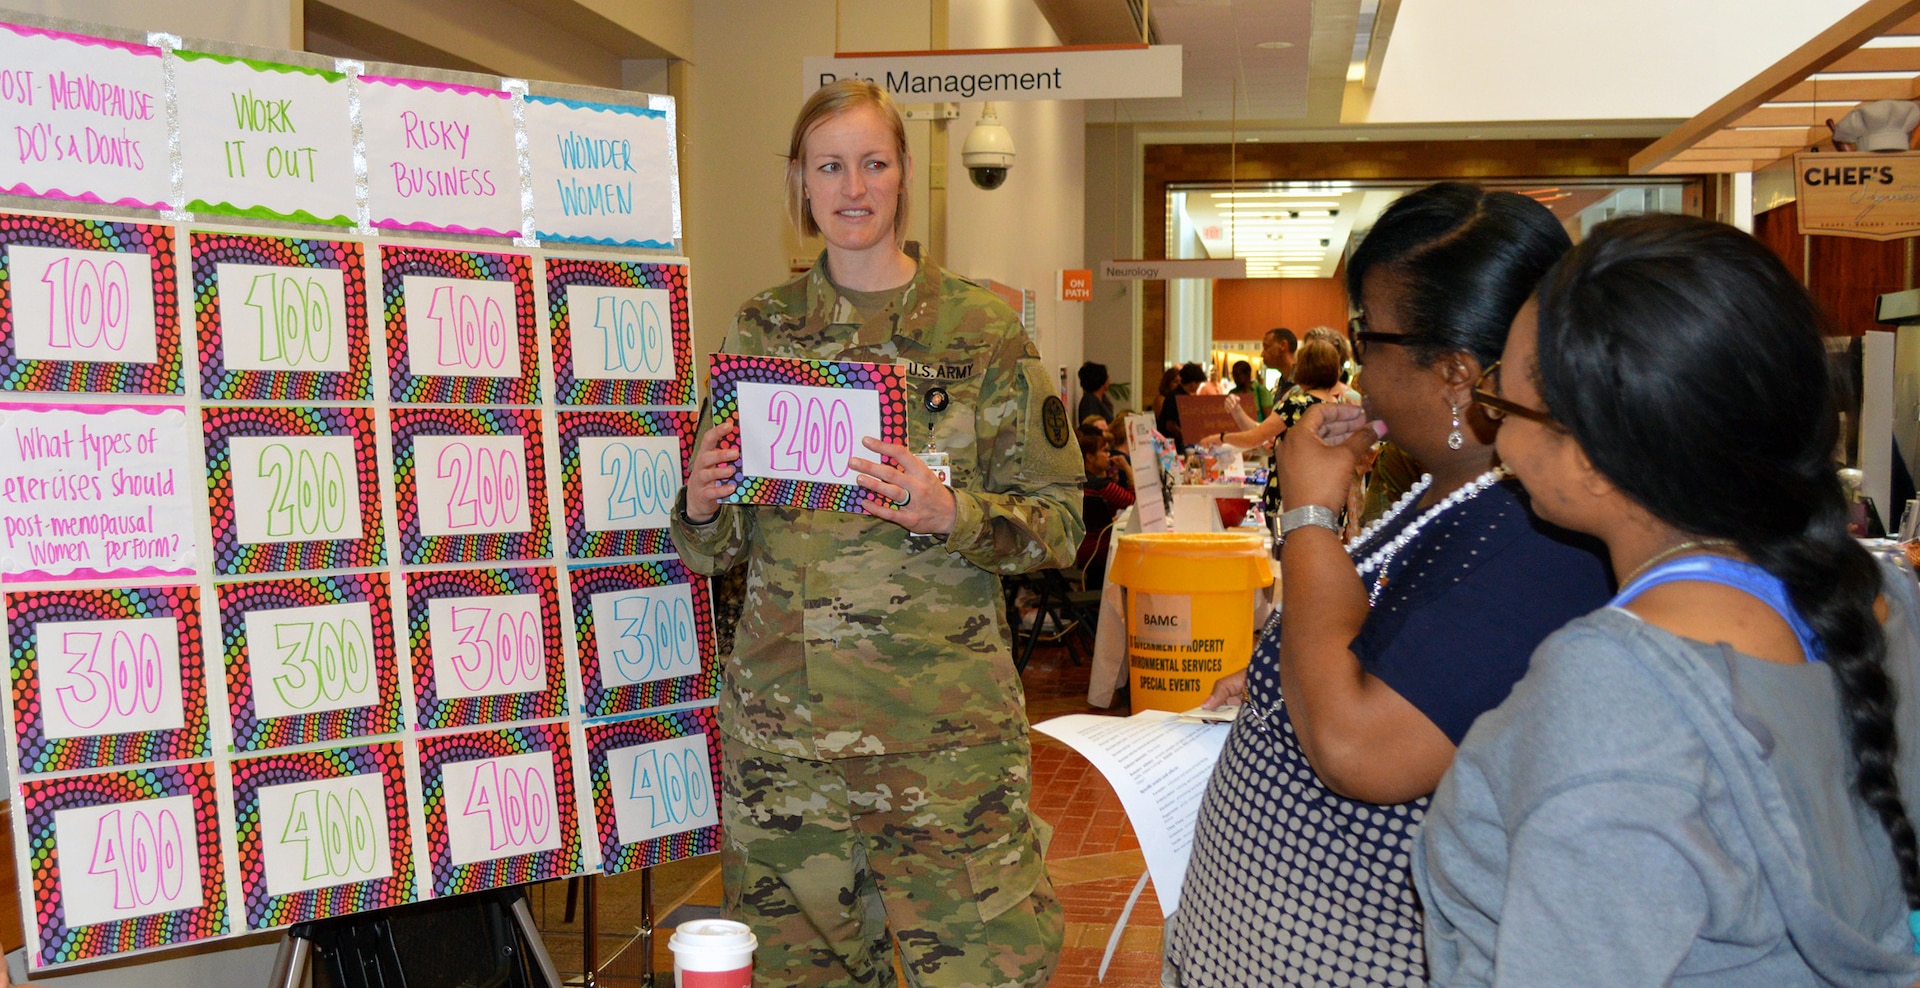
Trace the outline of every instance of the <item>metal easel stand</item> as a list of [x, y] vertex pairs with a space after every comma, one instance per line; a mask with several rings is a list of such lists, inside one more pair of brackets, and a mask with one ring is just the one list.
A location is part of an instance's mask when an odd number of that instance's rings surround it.
[[488, 983], [513, 988], [565, 988], [528, 908], [524, 889], [515, 887], [295, 925], [288, 930], [275, 962], [268, 988], [308, 988], [310, 976], [322, 973], [335, 988], [428, 988], [459, 983]]
[[[655, 933], [653, 871], [651, 865], [639, 868], [640, 880], [639, 924], [634, 935], [606, 960], [607, 970], [602, 972], [597, 943], [598, 919], [593, 910], [597, 892], [594, 884], [598, 876], [583, 876], [582, 883], [586, 912], [583, 920], [589, 947], [583, 954], [587, 971], [582, 984], [588, 988], [597, 988], [596, 978], [603, 974], [610, 984], [632, 984], [636, 978], [640, 988], [672, 988], [672, 970], [656, 973], [654, 966], [653, 948]], [[629, 957], [630, 952], [638, 957]]]

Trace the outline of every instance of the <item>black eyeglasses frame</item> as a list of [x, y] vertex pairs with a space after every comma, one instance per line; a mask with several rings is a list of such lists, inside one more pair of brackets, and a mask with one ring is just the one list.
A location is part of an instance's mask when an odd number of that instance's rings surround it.
[[1488, 388], [1489, 380], [1497, 382], [1501, 361], [1497, 360], [1487, 366], [1476, 380], [1471, 392], [1472, 401], [1481, 407], [1490, 420], [1498, 421], [1509, 415], [1528, 420], [1559, 432], [1563, 428], [1549, 412], [1521, 405]]

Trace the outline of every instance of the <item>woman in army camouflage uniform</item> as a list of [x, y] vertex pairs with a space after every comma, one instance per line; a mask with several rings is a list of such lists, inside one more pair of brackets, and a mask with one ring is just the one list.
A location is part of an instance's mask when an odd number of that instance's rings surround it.
[[[824, 237], [827, 250], [809, 273], [746, 302], [721, 348], [735, 353], [904, 364], [910, 369], [908, 446], [866, 441], [869, 457], [849, 460], [860, 485], [888, 499], [863, 514], [718, 503], [731, 490], [737, 450], [721, 450], [722, 431], [706, 423], [671, 528], [686, 564], [709, 575], [748, 561], [746, 613], [723, 672], [718, 711], [723, 738], [723, 873], [728, 913], [750, 924], [760, 940], [754, 981], [761, 985], [892, 984], [894, 946], [914, 985], [1043, 985], [1057, 962], [1064, 924], [1041, 858], [1046, 826], [1029, 813], [1030, 763], [1022, 690], [1012, 659], [997, 575], [1070, 564], [1082, 533], [1079, 459], [1064, 407], [1015, 313], [988, 290], [902, 252], [910, 168], [903, 123], [885, 92], [868, 82], [845, 79], [809, 98], [792, 130], [787, 170], [789, 212], [802, 235]], [[909, 451], [930, 443], [951, 455], [952, 488]]]

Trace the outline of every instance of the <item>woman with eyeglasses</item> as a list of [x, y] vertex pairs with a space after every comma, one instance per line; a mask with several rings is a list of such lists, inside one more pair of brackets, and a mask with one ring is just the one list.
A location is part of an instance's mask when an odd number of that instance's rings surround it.
[[[1207, 705], [1239, 699], [1243, 704], [1204, 796], [1178, 912], [1167, 921], [1165, 982], [1183, 987], [1293, 984], [1420, 985], [1425, 974], [1418, 907], [1405, 868], [1427, 800], [1473, 719], [1502, 701], [1535, 646], [1561, 624], [1605, 601], [1608, 580], [1598, 555], [1558, 540], [1536, 525], [1518, 491], [1495, 466], [1491, 422], [1473, 411], [1469, 394], [1483, 367], [1496, 359], [1515, 313], [1570, 242], [1548, 209], [1522, 196], [1444, 183], [1407, 195], [1386, 210], [1352, 255], [1348, 289], [1365, 314], [1367, 409], [1330, 403], [1313, 406], [1279, 446], [1276, 468], [1283, 472], [1282, 610], [1263, 632], [1248, 670], [1223, 682]], [[1335, 517], [1359, 460], [1382, 431], [1406, 448], [1428, 471], [1414, 490], [1350, 546], [1341, 544]]]
[[1434, 799], [1416, 864], [1436, 985], [1912, 985], [1920, 975], [1920, 860], [1909, 810], [1916, 793], [1920, 598], [1905, 566], [1875, 560], [1847, 535], [1847, 506], [1832, 458], [1838, 427], [1815, 303], [1768, 249], [1734, 228], [1695, 218], [1652, 215], [1602, 224], [1544, 280], [1537, 302], [1521, 311], [1481, 401], [1505, 415], [1497, 445], [1544, 517], [1603, 540], [1623, 586], [1609, 606], [1574, 622], [1542, 644], [1509, 700], [1474, 726]]

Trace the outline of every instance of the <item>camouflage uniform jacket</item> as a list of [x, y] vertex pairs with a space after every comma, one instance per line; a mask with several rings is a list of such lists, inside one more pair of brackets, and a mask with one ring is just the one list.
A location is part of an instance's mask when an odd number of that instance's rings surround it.
[[818, 760], [966, 746], [1021, 737], [1026, 731], [1022, 686], [1013, 664], [998, 575], [1070, 565], [1082, 535], [1081, 460], [1061, 403], [1035, 346], [1010, 309], [990, 291], [924, 261], [906, 293], [864, 322], [827, 277], [824, 255], [809, 274], [751, 299], [740, 310], [722, 347], [725, 352], [908, 365], [908, 446], [918, 452], [931, 440], [950, 455], [957, 512], [950, 536], [912, 536], [899, 526], [863, 514], [729, 504], [706, 526], [687, 521], [684, 490], [673, 513], [672, 538], [687, 565], [704, 574], [722, 573], [744, 556], [749, 562], [746, 602], [733, 653], [725, 660], [717, 712], [724, 733], [761, 750]]

